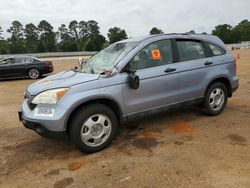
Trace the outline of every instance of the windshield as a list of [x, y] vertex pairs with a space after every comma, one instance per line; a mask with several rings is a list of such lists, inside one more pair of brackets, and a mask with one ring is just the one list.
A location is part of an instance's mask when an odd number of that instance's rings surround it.
[[101, 51], [91, 58], [84, 64], [83, 64], [81, 73], [82, 72], [86, 72], [91, 73], [100, 74], [107, 71], [112, 71], [112, 70], [121, 59], [139, 43], [137, 42], [125, 42], [123, 43], [117, 43], [113, 44]]

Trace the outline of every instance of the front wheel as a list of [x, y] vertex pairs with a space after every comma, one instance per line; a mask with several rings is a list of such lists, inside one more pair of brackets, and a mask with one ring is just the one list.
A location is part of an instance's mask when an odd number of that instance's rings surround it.
[[76, 114], [73, 118], [71, 122], [70, 129], [70, 138], [74, 145], [82, 151], [88, 153], [93, 153], [101, 150], [107, 147], [111, 143], [115, 136], [117, 131], [118, 124], [116, 116], [112, 110], [106, 106], [101, 104], [93, 104], [91, 105], [83, 106]]
[[217, 82], [213, 84], [208, 88], [205, 98], [205, 104], [204, 102], [206, 113], [209, 115], [214, 116], [220, 114], [224, 109], [227, 103], [228, 95], [227, 89], [225, 85], [224, 84], [220, 82]]

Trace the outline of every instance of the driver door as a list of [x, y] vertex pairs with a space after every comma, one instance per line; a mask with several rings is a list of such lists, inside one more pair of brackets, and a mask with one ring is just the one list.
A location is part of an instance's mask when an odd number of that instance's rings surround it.
[[132, 70], [136, 71], [135, 74], [139, 76], [140, 80], [140, 84], [138, 89], [133, 89], [129, 86], [128, 81], [129, 73], [123, 73], [122, 76], [124, 104], [125, 108], [127, 114], [129, 119], [134, 117], [133, 115], [138, 116], [136, 115], [143, 116], [152, 112], [157, 112], [164, 109], [173, 104], [178, 105], [179, 101], [178, 89], [179, 87], [179, 67], [178, 63], [174, 63], [173, 58], [172, 46], [171, 40], [160, 40], [152, 43], [145, 47], [137, 54], [132, 58], [125, 68], [127, 70]]

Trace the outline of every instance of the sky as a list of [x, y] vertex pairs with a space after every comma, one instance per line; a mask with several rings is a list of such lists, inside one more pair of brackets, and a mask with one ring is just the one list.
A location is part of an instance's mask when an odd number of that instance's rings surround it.
[[[156, 26], [166, 33], [179, 33], [194, 30], [197, 32], [206, 32], [210, 33], [216, 25], [226, 23], [234, 26], [244, 19], [250, 20], [250, 0], [87, 0], [5, 0], [1, 0], [0, 5], [0, 25], [5, 31], [10, 27], [12, 20], [18, 20], [24, 25], [30, 23], [38, 24], [40, 20], [46, 20], [57, 30], [62, 23], [68, 24], [71, 20], [81, 21], [96, 20], [99, 24], [101, 32], [104, 36], [107, 36], [108, 29], [115, 26], [125, 29], [129, 37], [147, 35], [152, 27]], [[7, 32], [3, 36], [8, 37]]]

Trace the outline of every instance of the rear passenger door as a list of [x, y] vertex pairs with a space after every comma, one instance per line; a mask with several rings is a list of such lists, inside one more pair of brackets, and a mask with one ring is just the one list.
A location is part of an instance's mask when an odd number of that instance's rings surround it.
[[207, 45], [203, 42], [199, 40], [185, 39], [176, 39], [176, 45], [178, 50], [180, 65], [180, 86], [179, 90], [180, 98], [180, 102], [183, 102], [198, 98], [203, 97], [205, 88], [207, 84], [206, 85], [206, 80], [209, 75], [209, 72], [212, 71], [213, 64], [213, 60], [210, 53], [209, 54]]

